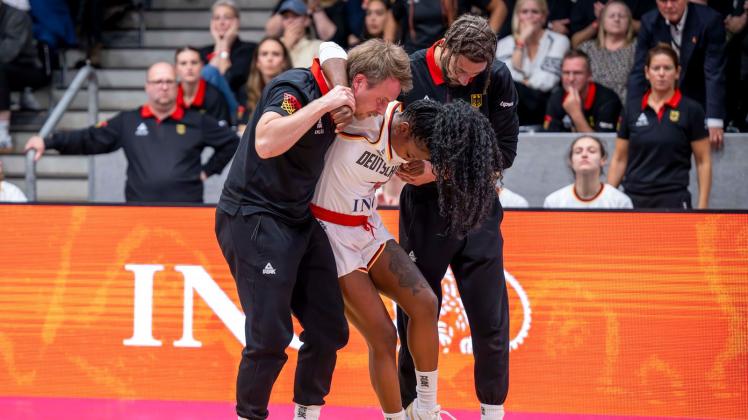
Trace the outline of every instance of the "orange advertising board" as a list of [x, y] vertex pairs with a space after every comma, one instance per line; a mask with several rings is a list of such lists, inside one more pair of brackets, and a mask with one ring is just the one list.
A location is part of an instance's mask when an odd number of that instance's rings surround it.
[[[511, 412], [690, 418], [748, 419], [748, 214], [508, 211], [502, 224], [512, 329], [510, 392], [506, 407]], [[169, 207], [2, 205], [0, 209], [0, 397], [83, 398], [233, 402], [236, 370], [243, 342], [243, 318], [232, 278], [214, 237], [214, 209], [205, 207]], [[438, 398], [442, 406], [457, 409], [476, 408], [470, 335], [450, 272], [444, 282], [443, 329]], [[329, 405], [375, 408], [378, 404], [368, 381], [366, 344], [353, 328], [349, 345], [340, 352]], [[289, 360], [274, 389], [272, 403], [291, 402], [297, 340], [288, 348]], [[384, 223], [396, 236], [398, 211], [382, 210]]]

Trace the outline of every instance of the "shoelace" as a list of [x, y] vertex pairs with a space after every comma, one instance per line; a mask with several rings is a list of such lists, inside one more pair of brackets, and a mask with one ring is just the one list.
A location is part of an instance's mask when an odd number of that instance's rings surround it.
[[447, 411], [445, 410], [439, 410], [438, 414], [439, 414], [440, 418], [443, 415], [447, 416], [452, 420], [457, 420], [456, 418]]

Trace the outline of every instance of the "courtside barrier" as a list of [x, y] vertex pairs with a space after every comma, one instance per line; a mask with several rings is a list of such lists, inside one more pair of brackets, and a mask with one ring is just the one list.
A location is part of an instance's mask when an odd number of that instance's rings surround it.
[[[663, 213], [506, 211], [503, 227], [506, 274], [510, 300], [512, 351], [508, 412], [550, 419], [573, 415], [613, 418], [748, 419], [748, 213]], [[215, 239], [213, 207], [160, 207], [35, 205], [1, 205], [0, 210], [0, 399], [95, 401], [192, 401], [232, 403], [234, 396], [235, 374], [243, 339], [243, 319], [233, 282]], [[470, 333], [454, 282], [448, 273], [442, 310], [439, 401], [445, 409], [475, 409]], [[342, 407], [377, 407], [368, 379], [366, 344], [353, 328], [349, 345], [341, 351], [328, 405]], [[289, 361], [275, 386], [272, 403], [290, 403], [298, 338], [288, 348]], [[382, 210], [383, 222], [397, 236], [397, 210]], [[272, 256], [272, 265], [283, 265], [282, 255]]]

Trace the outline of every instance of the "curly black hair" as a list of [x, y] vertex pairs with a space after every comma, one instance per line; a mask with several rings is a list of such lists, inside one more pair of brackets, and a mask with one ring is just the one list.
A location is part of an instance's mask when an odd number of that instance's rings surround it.
[[447, 104], [442, 104], [432, 100], [424, 99], [412, 103], [403, 111], [403, 118], [409, 122], [413, 137], [429, 151], [439, 194], [439, 213], [448, 220], [447, 234], [454, 234], [461, 238], [486, 219], [497, 197], [494, 187], [503, 170], [503, 161], [493, 128], [487, 118], [460, 99]]

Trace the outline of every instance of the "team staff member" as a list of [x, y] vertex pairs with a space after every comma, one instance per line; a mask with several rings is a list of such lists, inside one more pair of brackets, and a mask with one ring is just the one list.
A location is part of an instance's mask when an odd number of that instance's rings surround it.
[[[442, 292], [441, 282], [448, 266], [452, 267], [471, 328], [475, 365], [474, 374], [482, 420], [503, 419], [503, 406], [508, 390], [509, 348], [509, 312], [502, 253], [503, 241], [500, 232], [503, 211], [497, 197], [486, 221], [463, 237], [446, 233], [447, 221], [440, 215], [439, 196], [430, 163], [400, 173], [407, 183], [401, 194], [400, 243], [413, 258], [441, 302]], [[476, 16], [466, 15], [457, 20], [446, 33], [444, 38], [428, 49], [415, 52], [410, 58], [415, 88], [403, 97], [405, 105], [427, 96], [441, 102], [465, 100], [490, 120], [502, 155], [504, 168], [510, 167], [516, 155], [518, 136], [517, 95], [510, 71], [504, 64], [494, 61], [497, 43], [495, 34], [485, 19]], [[398, 327], [402, 344], [399, 361], [401, 387], [404, 405], [413, 400], [417, 385], [405, 333], [408, 319], [404, 312], [398, 308]]]
[[[402, 165], [397, 174], [408, 183], [401, 193], [400, 243], [424, 275], [441, 305], [442, 293], [441, 282], [449, 264], [453, 269], [472, 331], [475, 362], [475, 382], [483, 420], [503, 418], [503, 404], [508, 391], [509, 324], [508, 303], [502, 256], [503, 241], [499, 230], [503, 212], [497, 196], [487, 215], [478, 215], [486, 220], [478, 227], [463, 236], [450, 231], [448, 218], [441, 216], [440, 194], [431, 165], [427, 160]], [[453, 24], [442, 39], [426, 50], [417, 51], [409, 57], [413, 76], [413, 89], [401, 98], [405, 105], [426, 97], [443, 103], [462, 99], [488, 118], [498, 141], [503, 168], [508, 168], [515, 158], [518, 139], [517, 95], [511, 74], [504, 64], [495, 61], [496, 36], [485, 18], [465, 14]], [[408, 316], [398, 307], [398, 329], [401, 345], [398, 363], [402, 401], [408, 412], [420, 411], [421, 407], [411, 406], [418, 393], [427, 393], [436, 386], [437, 372], [416, 372], [408, 346], [407, 328]], [[444, 209], [449, 216], [474, 214], [470, 209], [480, 195], [477, 185], [465, 185], [465, 199], [451, 202]]]
[[691, 197], [688, 189], [692, 153], [695, 159], [699, 186], [698, 208], [707, 208], [711, 184], [711, 163], [709, 133], [704, 126], [704, 111], [698, 103], [682, 95], [680, 90], [675, 87], [680, 70], [677, 53], [668, 44], [660, 44], [649, 51], [645, 62], [644, 71], [651, 88], [638, 103], [632, 102], [628, 104], [620, 125], [616, 146], [609, 173], [609, 181], [615, 188], [622, 182], [626, 193], [632, 200], [635, 208], [692, 208]]
[[237, 413], [241, 418], [264, 419], [268, 417], [267, 407], [273, 385], [287, 358], [285, 351], [293, 336], [291, 313], [296, 316], [303, 328], [294, 389], [295, 419], [316, 420], [330, 387], [337, 351], [347, 343], [348, 331], [333, 253], [325, 233], [311, 214], [309, 205], [324, 165], [324, 156], [336, 135], [336, 127], [328, 113], [342, 106], [349, 106], [360, 117], [384, 112], [386, 105], [411, 84], [408, 56], [401, 48], [380, 40], [370, 40], [351, 50], [347, 76], [343, 70], [343, 81], [350, 76], [352, 89], [338, 86], [331, 90], [315, 59], [311, 69], [292, 69], [277, 76], [265, 89], [248, 128], [243, 136], [219, 201], [216, 216], [216, 232], [219, 243], [237, 284], [237, 289], [246, 318], [245, 328], [246, 344], [239, 367], [237, 383]]
[[564, 55], [561, 68], [562, 78], [562, 88], [555, 89], [548, 102], [544, 125], [545, 131], [554, 132], [614, 132], [621, 112], [621, 103], [616, 93], [610, 89], [591, 80], [591, 70], [589, 58], [584, 52], [577, 50], [571, 50]]
[[221, 125], [229, 125], [233, 120], [230, 115], [228, 106], [222, 93], [200, 77], [203, 66], [198, 49], [188, 46], [177, 50], [175, 54], [175, 67], [179, 82], [177, 94], [177, 104], [185, 109], [193, 109], [207, 114], [218, 120]]
[[[109, 120], [82, 130], [56, 133], [44, 139], [39, 136], [30, 137], [24, 150], [36, 149], [35, 160], [39, 159], [47, 148], [58, 150], [61, 154], [98, 154], [112, 152], [122, 148], [128, 161], [125, 197], [128, 202], [203, 202], [203, 182], [208, 176], [220, 173], [233, 156], [238, 143], [235, 133], [211, 117], [192, 110], [185, 110], [176, 104], [177, 91], [174, 67], [169, 63], [161, 62], [153, 65], [148, 69], [145, 89], [147, 96], [147, 103], [138, 109], [121, 112]], [[211, 147], [216, 151], [206, 164], [201, 165], [201, 153], [205, 147]]]

